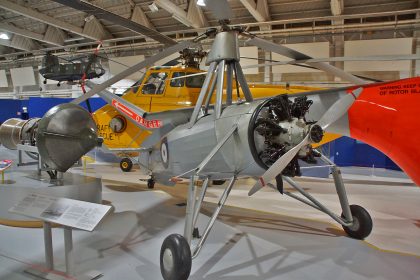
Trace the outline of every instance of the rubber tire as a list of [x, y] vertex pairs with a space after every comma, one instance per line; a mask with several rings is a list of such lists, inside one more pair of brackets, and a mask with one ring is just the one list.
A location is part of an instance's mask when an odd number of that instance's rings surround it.
[[155, 181], [152, 179], [148, 179], [147, 181], [147, 185], [148, 189], [154, 189]]
[[[191, 254], [190, 247], [185, 239], [182, 235], [178, 234], [173, 234], [166, 237], [162, 245], [160, 253], [160, 266], [161, 272], [163, 279], [168, 280], [187, 280], [191, 272], [192, 260]], [[167, 249], [169, 249], [171, 253], [172, 257], [173, 265], [172, 269], [165, 269], [164, 264], [164, 254]]]
[[222, 185], [227, 181], [225, 180], [212, 180], [212, 184], [215, 185]]
[[[370, 214], [362, 207], [358, 205], [350, 205], [350, 208], [353, 219], [357, 224], [358, 222], [358, 227], [356, 228], [346, 227], [348, 226], [342, 226], [344, 230], [347, 234], [349, 236], [356, 239], [362, 240], [368, 236], [371, 232], [373, 227], [373, 223]], [[344, 218], [344, 214], [342, 214], [341, 217]]]
[[131, 171], [133, 167], [133, 163], [132, 163], [131, 159], [127, 158], [123, 158], [120, 162], [120, 167], [123, 172], [129, 172]]

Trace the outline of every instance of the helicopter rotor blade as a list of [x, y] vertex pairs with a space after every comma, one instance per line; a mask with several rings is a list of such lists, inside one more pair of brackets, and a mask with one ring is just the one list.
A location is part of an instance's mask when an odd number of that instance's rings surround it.
[[96, 17], [100, 19], [106, 20], [124, 27], [133, 31], [141, 34], [151, 38], [165, 45], [166, 46], [175, 45], [177, 42], [171, 38], [157, 31], [135, 22], [127, 18], [122, 17], [114, 13], [107, 11], [107, 10], [90, 3], [86, 1], [78, 0], [51, 0], [57, 3], [73, 8], [77, 10], [81, 10]]
[[[309, 60], [314, 58], [307, 55], [297, 51], [281, 45], [279, 45], [263, 39], [255, 37], [247, 40], [247, 44], [253, 45], [265, 50], [277, 53], [279, 54], [295, 60]], [[307, 63], [329, 74], [331, 74], [342, 79], [350, 82], [356, 84], [364, 84], [368, 83], [368, 82], [355, 76], [329, 64], [324, 62], [315, 62], [311, 63]]]
[[82, 102], [100, 92], [108, 87], [133, 73], [138, 71], [172, 54], [180, 51], [183, 49], [196, 45], [196, 43], [192, 41], [185, 41], [169, 47], [160, 52], [154, 56], [148, 58], [136, 64], [116, 75], [104, 82], [95, 86], [89, 91], [81, 96], [71, 101], [71, 103], [78, 104]]

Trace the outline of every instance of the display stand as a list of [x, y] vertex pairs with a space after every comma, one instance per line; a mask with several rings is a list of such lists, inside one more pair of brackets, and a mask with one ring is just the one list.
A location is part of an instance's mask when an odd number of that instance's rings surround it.
[[[25, 270], [26, 273], [48, 280], [63, 280], [67, 279], [80, 280], [92, 280], [101, 277], [103, 273], [96, 271], [92, 271], [80, 275], [76, 275], [74, 257], [72, 230], [78, 229], [92, 232], [109, 211], [112, 206], [97, 204], [81, 201], [64, 198], [60, 198], [36, 194], [29, 194], [8, 211], [41, 220], [43, 223], [45, 252], [45, 268], [33, 267]], [[56, 271], [54, 267], [54, 258], [52, 236], [52, 223], [63, 226], [64, 234], [65, 264], [65, 272]]]

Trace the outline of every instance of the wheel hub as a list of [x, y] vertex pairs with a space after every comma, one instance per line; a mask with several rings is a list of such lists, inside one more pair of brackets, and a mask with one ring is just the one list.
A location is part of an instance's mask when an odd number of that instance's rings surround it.
[[349, 229], [353, 231], [357, 231], [360, 227], [360, 223], [358, 219], [357, 218], [353, 216], [353, 221], [352, 225], [348, 226]]
[[169, 272], [173, 270], [174, 266], [174, 263], [172, 251], [169, 249], [165, 249], [163, 256], [163, 266], [165, 270], [165, 271]]

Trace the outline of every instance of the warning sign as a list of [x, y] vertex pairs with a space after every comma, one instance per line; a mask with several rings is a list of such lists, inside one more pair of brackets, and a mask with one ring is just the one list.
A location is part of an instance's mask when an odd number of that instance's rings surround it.
[[142, 117], [123, 104], [114, 99], [112, 101], [112, 106], [122, 113], [130, 118], [137, 123], [144, 127], [149, 128], [159, 128], [163, 125], [161, 120], [147, 120]]

